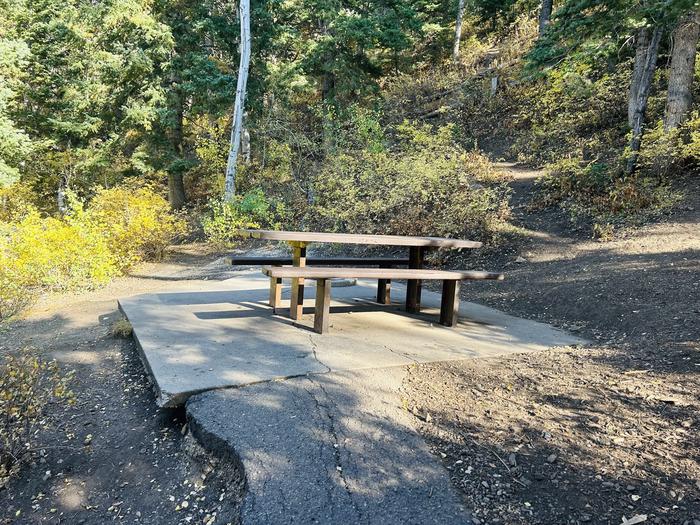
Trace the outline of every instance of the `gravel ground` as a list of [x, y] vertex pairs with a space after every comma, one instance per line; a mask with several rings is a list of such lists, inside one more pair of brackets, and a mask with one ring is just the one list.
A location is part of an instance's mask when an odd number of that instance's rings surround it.
[[489, 305], [523, 317], [545, 321], [570, 330], [594, 342], [589, 347], [559, 349], [504, 358], [413, 367], [403, 392], [420, 428], [474, 512], [475, 522], [511, 524], [595, 524], [654, 523], [700, 525], [700, 298], [700, 273], [699, 180], [688, 184], [688, 202], [664, 222], [628, 232], [624, 237], [608, 243], [564, 237], [566, 219], [549, 211], [545, 221], [540, 213], [528, 212], [522, 195], [531, 187], [532, 172], [516, 171], [515, 219], [527, 238], [510, 260], [478, 261], [492, 269], [504, 268], [507, 278], [503, 283], [476, 283], [465, 286], [464, 298]]
[[[511, 245], [472, 259], [471, 266], [507, 272], [504, 283], [470, 283], [462, 288], [464, 297], [514, 314], [555, 324], [593, 341], [590, 346], [494, 359], [412, 367], [403, 389], [404, 403], [414, 414], [417, 425], [473, 511], [475, 524], [659, 523], [700, 525], [700, 346], [699, 181], [689, 184], [689, 203], [663, 223], [642, 228], [605, 244], [564, 235], [569, 227], [562, 215], [549, 211], [529, 212], [526, 203], [535, 173], [513, 169], [514, 219], [523, 237]], [[142, 266], [137, 275], [117, 280], [98, 292], [44, 298], [26, 317], [0, 332], [0, 354], [31, 346], [44, 356], [56, 358], [64, 369], [75, 370], [75, 407], [51, 407], [52, 432], [39, 435], [33, 460], [0, 494], [0, 523], [59, 523], [97, 525], [112, 521], [149, 524], [224, 523], [235, 521], [242, 492], [240, 475], [203, 453], [184, 433], [184, 412], [158, 409], [132, 342], [112, 337], [109, 329], [117, 318], [115, 297], [178, 287], [178, 279], [225, 278], [229, 269], [200, 246], [183, 247], [171, 262]]]
[[[0, 523], [33, 524], [75, 524], [98, 525], [110, 522], [142, 524], [202, 524], [227, 523], [235, 520], [241, 492], [239, 474], [205, 454], [186, 433], [184, 411], [158, 408], [132, 340], [113, 338], [110, 328], [119, 317], [114, 298], [178, 285], [176, 280], [207, 267], [205, 263], [214, 259], [196, 246], [190, 252], [179, 253], [176, 261], [142, 266], [137, 277], [118, 279], [104, 289], [88, 293], [44, 298], [25, 318], [4, 329], [0, 336], [0, 355], [24, 347], [31, 347], [44, 357], [57, 359], [63, 370], [74, 370], [76, 374], [71, 386], [76, 398], [75, 406], [51, 406], [46, 419], [54, 428], [37, 436], [33, 459], [0, 493]], [[217, 264], [213, 263], [209, 271], [215, 276]]]

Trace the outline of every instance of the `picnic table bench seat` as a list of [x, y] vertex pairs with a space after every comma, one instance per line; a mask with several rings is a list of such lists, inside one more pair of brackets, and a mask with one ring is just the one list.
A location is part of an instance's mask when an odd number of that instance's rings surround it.
[[[314, 266], [377, 266], [381, 268], [392, 268], [398, 266], [409, 266], [410, 258], [370, 257], [308, 257], [305, 261], [305, 265]], [[232, 266], [249, 266], [265, 265], [276, 266], [293, 265], [293, 258], [285, 256], [233, 256], [229, 259]], [[281, 294], [281, 278], [270, 277], [270, 305], [273, 309], [277, 309]], [[377, 301], [383, 304], [390, 304], [390, 280], [383, 278], [378, 278]]]
[[281, 266], [263, 266], [263, 273], [273, 279], [291, 278], [296, 279], [316, 279], [317, 286], [315, 304], [314, 330], [318, 333], [327, 332], [329, 323], [331, 279], [338, 278], [358, 278], [396, 280], [442, 280], [443, 284], [440, 314], [440, 324], [447, 326], [456, 326], [459, 304], [459, 285], [462, 280], [500, 280], [504, 278], [503, 274], [495, 272], [454, 270], [409, 269], [393, 268], [356, 268], [350, 267], [336, 268]]

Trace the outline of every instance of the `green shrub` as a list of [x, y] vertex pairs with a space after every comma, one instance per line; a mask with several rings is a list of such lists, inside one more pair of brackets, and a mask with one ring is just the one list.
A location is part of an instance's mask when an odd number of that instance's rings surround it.
[[249, 191], [244, 195], [236, 195], [233, 200], [228, 201], [221, 199], [214, 200], [210, 203], [209, 212], [202, 220], [203, 230], [208, 241], [219, 246], [227, 246], [235, 240], [235, 230], [247, 228], [274, 227], [274, 219], [275, 215], [273, 205], [265, 196], [260, 188]]
[[45, 361], [36, 356], [34, 351], [26, 349], [15, 355], [6, 357], [4, 363], [0, 363], [0, 487], [4, 486], [10, 476], [14, 474], [28, 455], [35, 449], [35, 442], [39, 431], [50, 426], [50, 420], [45, 418], [45, 409], [49, 403], [73, 404], [73, 394], [68, 388], [73, 374], [63, 374], [55, 361]]
[[583, 162], [573, 159], [566, 159], [548, 166], [547, 174], [538, 181], [541, 190], [539, 200], [535, 203], [544, 206], [558, 205], [570, 211], [573, 216], [593, 219], [593, 235], [603, 239], [612, 237], [614, 223], [635, 222], [664, 212], [671, 208], [682, 196], [673, 190], [658, 177], [651, 177], [641, 172], [632, 176], [625, 177], [619, 162], [611, 165], [600, 162]]
[[113, 337], [118, 338], [128, 338], [132, 336], [133, 330], [131, 323], [125, 318], [121, 318], [115, 322], [112, 326], [111, 331]]
[[400, 146], [391, 151], [361, 150], [338, 153], [324, 164], [313, 185], [313, 200], [307, 216], [307, 223], [316, 229], [336, 231], [414, 235], [456, 236], [488, 239], [495, 223], [504, 219], [508, 211], [506, 191], [503, 185], [492, 183], [499, 177], [487, 158], [478, 152], [467, 152], [453, 142], [453, 126], [446, 126], [435, 130], [429, 126], [415, 126], [404, 123], [396, 128]]

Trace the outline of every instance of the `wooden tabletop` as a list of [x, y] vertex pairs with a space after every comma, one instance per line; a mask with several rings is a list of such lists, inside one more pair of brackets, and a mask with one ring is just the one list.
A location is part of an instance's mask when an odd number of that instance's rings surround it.
[[282, 231], [268, 230], [240, 229], [235, 232], [238, 236], [251, 238], [302, 243], [332, 243], [378, 245], [395, 246], [429, 247], [448, 248], [454, 249], [461, 248], [478, 248], [482, 246], [481, 242], [467, 240], [433, 237], [357, 234], [314, 232]]

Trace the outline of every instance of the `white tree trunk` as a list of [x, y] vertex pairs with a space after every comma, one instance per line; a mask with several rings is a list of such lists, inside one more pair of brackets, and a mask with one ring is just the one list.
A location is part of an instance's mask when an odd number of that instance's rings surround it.
[[631, 129], [634, 125], [634, 121], [638, 100], [638, 96], [640, 85], [641, 77], [644, 70], [650, 43], [650, 31], [648, 27], [641, 27], [638, 31], [635, 37], [635, 57], [632, 75], [628, 97], [628, 124]]
[[231, 200], [235, 194], [236, 165], [240, 143], [248, 74], [251, 51], [250, 18], [250, 0], [239, 0], [240, 21], [241, 33], [240, 60], [236, 96], [233, 113], [233, 122], [231, 132], [231, 140], [225, 176], [225, 187], [224, 196], [225, 200]]
[[459, 56], [459, 51], [461, 40], [463, 13], [465, 4], [465, 0], [459, 0], [456, 21], [455, 36], [453, 50], [453, 60], [457, 63]]
[[251, 142], [250, 134], [248, 128], [244, 125], [242, 130], [241, 141], [241, 153], [243, 157], [246, 164], [250, 164], [251, 160]]

